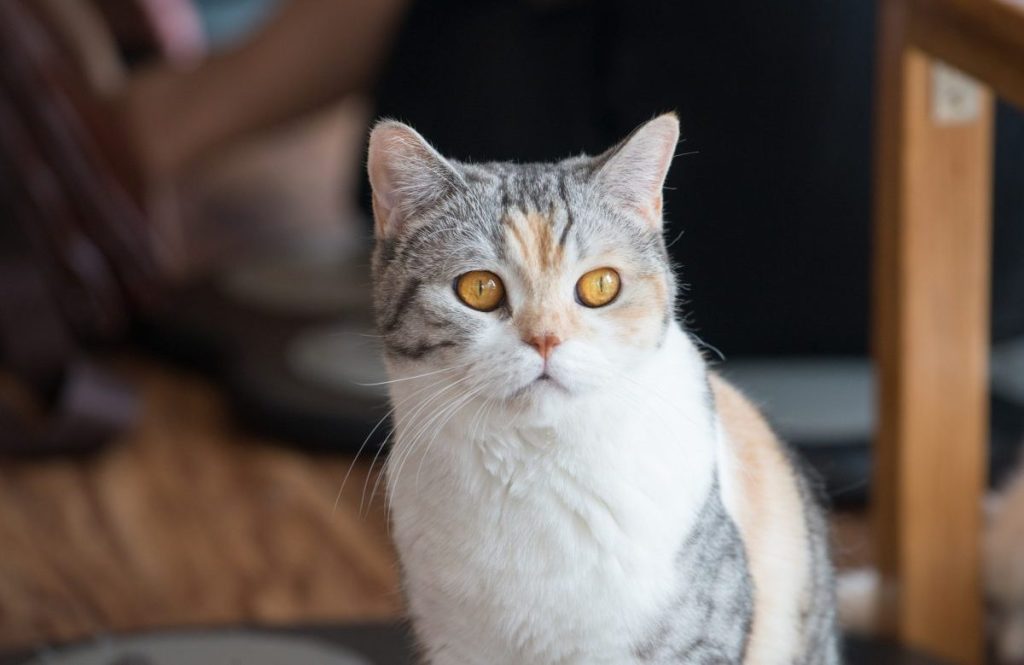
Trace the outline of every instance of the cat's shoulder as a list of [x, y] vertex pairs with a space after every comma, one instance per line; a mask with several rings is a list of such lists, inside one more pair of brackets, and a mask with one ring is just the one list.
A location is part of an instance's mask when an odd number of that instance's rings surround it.
[[798, 619], [814, 602], [813, 583], [809, 570], [816, 546], [808, 529], [808, 498], [802, 476], [785, 444], [778, 438], [757, 406], [737, 388], [719, 375], [710, 373], [709, 381], [718, 418], [723, 430], [721, 463], [723, 497], [742, 535], [755, 588], [755, 618], [748, 648], [748, 662], [777, 662], [778, 653], [798, 653], [802, 649], [803, 637], [795, 628], [800, 623]]
[[765, 497], [766, 493], [782, 491], [780, 485], [802, 485], [803, 470], [796, 460], [793, 452], [776, 434], [758, 406], [738, 388], [716, 372], [709, 371], [708, 379], [718, 419], [725, 433], [724, 442], [732, 459], [732, 465], [742, 478], [745, 494], [750, 497]]
[[721, 423], [729, 436], [730, 442], [737, 452], [747, 456], [760, 457], [773, 451], [781, 451], [781, 443], [756, 405], [739, 389], [718, 373], [709, 370], [708, 379], [714, 405]]

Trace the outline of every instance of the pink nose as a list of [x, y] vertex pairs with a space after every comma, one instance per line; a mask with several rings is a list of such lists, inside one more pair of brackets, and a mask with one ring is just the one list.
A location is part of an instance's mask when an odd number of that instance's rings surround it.
[[543, 335], [536, 335], [526, 340], [527, 343], [535, 348], [545, 361], [548, 359], [553, 349], [561, 343], [561, 339], [556, 335], [552, 333], [547, 333]]

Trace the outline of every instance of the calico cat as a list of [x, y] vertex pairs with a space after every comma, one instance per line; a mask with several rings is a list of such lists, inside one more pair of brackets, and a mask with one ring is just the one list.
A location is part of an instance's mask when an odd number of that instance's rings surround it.
[[988, 517], [984, 542], [984, 556], [986, 591], [992, 635], [997, 662], [1008, 664], [1024, 664], [1024, 466], [1021, 466], [1004, 488], [988, 502]]
[[389, 499], [409, 610], [425, 662], [434, 665], [623, 665], [644, 663], [833, 665], [838, 662], [833, 585], [825, 522], [806, 481], [756, 409], [738, 391], [712, 372], [675, 315], [676, 284], [663, 239], [662, 186], [678, 140], [678, 120], [672, 113], [643, 124], [621, 143], [598, 157], [581, 156], [550, 164], [460, 163], [445, 159], [411, 128], [395, 121], [381, 121], [372, 132], [368, 159], [377, 237], [373, 267], [377, 320], [389, 370], [396, 436], [387, 471]]

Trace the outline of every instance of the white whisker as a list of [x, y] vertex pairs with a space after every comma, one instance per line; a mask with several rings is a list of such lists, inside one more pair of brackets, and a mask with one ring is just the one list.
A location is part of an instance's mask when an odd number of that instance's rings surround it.
[[412, 393], [402, 400], [392, 406], [377, 422], [365, 438], [351, 461], [337, 493], [333, 508], [332, 514], [336, 512], [344, 489], [357, 461], [373, 435], [379, 428], [403, 403], [417, 394], [433, 386], [443, 382], [445, 378], [438, 381]]
[[[359, 511], [362, 515], [364, 503], [366, 502], [366, 492], [373, 469], [382, 452], [386, 449], [388, 442], [397, 431], [404, 421], [401, 417], [385, 438], [373, 459], [362, 489], [360, 501], [360, 507]], [[468, 376], [455, 381], [440, 389], [419, 405], [417, 409], [412, 413], [412, 417], [432, 401], [449, 389], [454, 386], [469, 378]], [[423, 391], [421, 390], [406, 398], [403, 403], [416, 394]], [[376, 487], [381, 475], [379, 475], [373, 487]], [[372, 503], [373, 494], [371, 493], [370, 499]], [[444, 379], [433, 384], [442, 383]], [[381, 474], [385, 473], [382, 468]]]
[[[410, 412], [399, 418], [399, 420], [388, 434], [381, 446], [381, 451], [385, 448], [388, 442], [405, 423], [414, 422], [419, 413], [423, 411], [427, 406], [450, 389], [472, 377], [467, 376], [450, 383], [433, 394], [415, 407]], [[360, 505], [360, 513], [362, 509], [365, 499], [365, 495], [369, 480], [369, 474], [364, 484]], [[411, 397], [423, 391], [421, 389], [404, 399], [402, 403], [407, 402]], [[371, 473], [374, 464], [376, 463], [377, 456], [376, 455], [371, 466]], [[376, 488], [381, 476], [378, 476], [377, 481], [375, 481], [374, 488]], [[444, 380], [431, 384], [436, 385]], [[373, 491], [370, 498], [372, 502]], [[385, 474], [384, 469], [380, 474]]]
[[[411, 454], [412, 450], [430, 428], [432, 424], [440, 419], [454, 405], [471, 391], [472, 388], [462, 390], [459, 394], [451, 396], [444, 404], [425, 415], [421, 422], [410, 428], [409, 435], [402, 443], [405, 453], [403, 460]], [[421, 411], [426, 405], [426, 403], [421, 406]]]
[[460, 364], [408, 377], [403, 377], [383, 381], [366, 383], [352, 382], [356, 385], [366, 387], [380, 386], [409, 381], [450, 371], [468, 366], [470, 363]]
[[483, 390], [482, 386], [477, 388], [463, 398], [455, 408], [451, 411], [449, 416], [434, 428], [434, 433], [425, 450], [421, 456], [414, 485], [418, 494], [419, 491], [419, 482], [424, 460], [429, 456], [432, 445], [446, 425], [459, 413], [464, 406], [472, 401]]

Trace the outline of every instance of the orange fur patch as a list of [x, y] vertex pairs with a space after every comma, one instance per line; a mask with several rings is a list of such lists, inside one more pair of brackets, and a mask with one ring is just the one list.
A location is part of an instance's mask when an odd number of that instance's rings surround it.
[[[732, 461], [737, 525], [743, 536], [755, 589], [754, 617], [746, 663], [776, 662], [780, 643], [790, 643], [794, 649], [802, 648], [800, 636], [784, 634], [795, 629], [797, 619], [809, 602], [806, 557], [810, 557], [803, 504], [793, 471], [779, 441], [758, 409], [738, 390], [719, 376], [712, 374], [710, 380], [719, 416], [728, 435]], [[776, 653], [776, 659], [766, 659], [767, 653]]]
[[[509, 246], [513, 250], [530, 289], [525, 302], [515, 313], [515, 323], [523, 339], [551, 333], [566, 341], [584, 333], [583, 318], [578, 306], [567, 301], [564, 294], [549, 289], [559, 289], [565, 258], [564, 247], [560, 244], [552, 215], [531, 211], [524, 213], [512, 211], [502, 220]], [[617, 335], [622, 342], [633, 345], [646, 345], [652, 343], [661, 330], [661, 314], [668, 305], [668, 290], [664, 278], [659, 275], [648, 275], [634, 279], [631, 283], [623, 284], [623, 288], [634, 289], [645, 294], [628, 305], [619, 304], [608, 307], [607, 316], [618, 323]], [[609, 265], [615, 262], [611, 254], [608, 258]]]
[[525, 339], [550, 333], [564, 339], [569, 339], [580, 334], [583, 325], [579, 313], [572, 308], [567, 308], [552, 290], [559, 281], [553, 278], [561, 271], [564, 259], [564, 251], [555, 233], [553, 216], [532, 211], [525, 214], [513, 213], [505, 218], [504, 222], [510, 244], [517, 249], [523, 272], [533, 287], [526, 303], [515, 313], [515, 322], [521, 336]]
[[510, 240], [514, 241], [528, 274], [541, 274], [555, 272], [562, 264], [564, 257], [564, 251], [554, 232], [554, 221], [552, 217], [533, 211], [524, 214], [514, 214], [505, 218], [504, 223], [509, 232]]
[[[653, 338], [660, 334], [662, 320], [660, 315], [668, 304], [667, 286], [663, 277], [659, 275], [647, 275], [623, 284], [621, 288], [634, 290], [642, 289], [646, 292], [643, 297], [626, 306], [610, 306], [608, 316], [619, 324], [619, 337], [623, 343], [644, 345], [651, 342]], [[652, 312], [658, 312], [658, 316], [652, 316]]]

